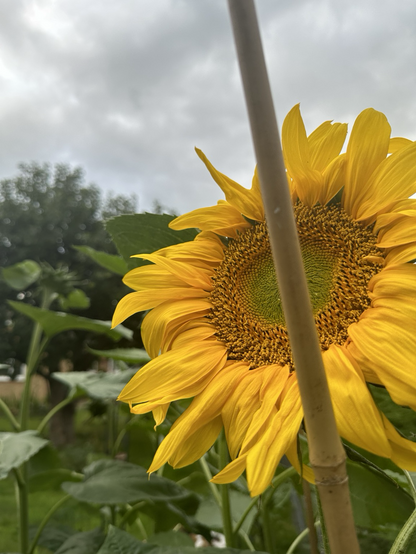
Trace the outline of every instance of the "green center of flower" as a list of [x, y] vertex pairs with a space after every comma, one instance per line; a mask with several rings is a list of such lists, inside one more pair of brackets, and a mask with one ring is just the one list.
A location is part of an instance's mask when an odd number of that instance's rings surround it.
[[[240, 279], [240, 295], [242, 304], [246, 307], [247, 311], [264, 322], [279, 325], [285, 325], [283, 310], [278, 284], [271, 252], [268, 251], [254, 259], [251, 265], [241, 272]], [[334, 271], [338, 262], [333, 252], [327, 250], [325, 242], [319, 243], [306, 245], [302, 248], [302, 256], [309, 290], [314, 314], [324, 308], [330, 299], [331, 289], [334, 279]]]
[[[236, 239], [230, 240], [222, 262], [213, 277], [214, 289], [210, 296], [212, 307], [209, 318], [215, 326], [217, 338], [227, 345], [229, 359], [243, 360], [248, 362], [252, 368], [271, 363], [293, 366], [280, 295], [272, 258], [266, 224], [258, 223], [243, 233]], [[351, 219], [340, 207], [316, 206], [310, 209], [299, 202], [295, 207], [295, 214], [305, 270], [321, 347], [323, 351], [333, 344], [343, 345], [348, 337], [348, 329], [370, 305], [367, 286], [369, 281], [381, 268], [380, 264], [367, 261], [368, 256], [381, 258], [382, 253], [376, 246], [376, 238], [372, 232]]]

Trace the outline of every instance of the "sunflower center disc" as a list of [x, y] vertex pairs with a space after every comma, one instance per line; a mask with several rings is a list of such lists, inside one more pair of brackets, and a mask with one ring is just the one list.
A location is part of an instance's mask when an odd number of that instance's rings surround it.
[[[276, 274], [274, 269], [267, 229], [265, 223], [258, 223], [235, 239], [230, 241], [223, 260], [213, 277], [214, 287], [210, 299], [213, 306], [209, 317], [216, 328], [216, 337], [227, 345], [229, 359], [243, 360], [249, 363], [251, 368], [270, 363], [293, 366]], [[295, 214], [307, 280], [322, 350], [326, 350], [332, 344], [343, 344], [347, 338], [347, 330], [370, 304], [367, 288], [368, 280], [381, 269], [381, 265], [368, 263], [364, 258], [368, 256], [382, 256], [381, 252], [376, 246], [376, 239], [369, 229], [363, 228], [355, 222], [339, 207], [316, 206], [310, 209], [299, 202], [295, 207]]]

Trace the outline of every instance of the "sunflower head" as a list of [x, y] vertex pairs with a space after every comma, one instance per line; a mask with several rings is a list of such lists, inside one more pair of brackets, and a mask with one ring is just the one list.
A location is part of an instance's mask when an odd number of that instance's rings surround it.
[[[167, 462], [178, 468], [195, 461], [211, 447], [223, 426], [232, 460], [213, 480], [228, 483], [246, 470], [251, 494], [258, 494], [268, 486], [283, 453], [300, 472], [296, 443], [303, 414], [271, 250], [256, 171], [249, 190], [217, 171], [200, 150], [196, 152], [226, 197], [215, 206], [198, 209], [175, 219], [169, 226], [173, 229], [197, 228], [200, 232], [193, 241], [174, 245], [141, 257], [153, 263], [128, 272], [123, 281], [135, 291], [121, 300], [113, 317], [116, 325], [137, 311], [150, 310], [143, 320], [142, 331], [144, 345], [153, 359], [124, 388], [119, 398], [129, 403], [134, 414], [152, 411], [157, 425], [165, 419], [170, 402], [183, 398], [193, 398], [189, 408], [179, 417], [157, 451], [150, 472]], [[309, 290], [339, 431], [344, 438], [407, 469], [416, 469], [415, 444], [401, 437], [374, 402], [366, 382], [386, 387], [394, 402], [415, 409], [414, 372], [416, 351], [412, 330], [416, 316], [416, 267], [408, 262], [416, 257], [416, 201], [408, 198], [416, 191], [416, 144], [404, 139], [390, 139], [390, 127], [384, 115], [370, 108], [361, 113], [354, 124], [345, 153], [341, 153], [348, 127], [327, 121], [307, 136], [298, 105], [285, 118], [282, 130], [283, 153]]]

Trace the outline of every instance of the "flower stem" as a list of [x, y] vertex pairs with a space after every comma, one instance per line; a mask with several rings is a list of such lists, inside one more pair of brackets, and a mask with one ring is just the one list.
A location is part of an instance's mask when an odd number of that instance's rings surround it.
[[274, 545], [273, 536], [271, 528], [270, 523], [269, 513], [267, 504], [262, 504], [261, 508], [262, 520], [262, 524], [265, 549], [268, 553], [273, 554], [274, 552]]
[[[296, 548], [301, 542], [308, 534], [310, 532], [309, 528], [306, 528], [297, 536], [290, 546], [286, 553], [287, 554], [294, 554]], [[319, 521], [316, 521], [314, 525], [314, 529], [318, 526], [320, 525]]]
[[43, 519], [38, 528], [31, 544], [28, 554], [34, 554], [37, 543], [44, 528], [52, 516], [67, 500], [72, 497], [68, 494], [61, 499], [52, 506]]
[[311, 492], [310, 486], [308, 482], [304, 479], [302, 479], [302, 486], [304, 494], [305, 503], [306, 509], [306, 520], [309, 531], [309, 538], [311, 554], [319, 554], [318, 543], [318, 539], [316, 531], [314, 514], [313, 510]]
[[26, 482], [22, 473], [23, 467], [13, 470], [16, 488], [16, 498], [18, 510], [19, 522], [19, 534], [20, 550], [21, 554], [27, 554], [29, 546], [29, 536], [28, 532], [29, 524], [28, 501], [28, 494]]
[[220, 508], [221, 508], [222, 504], [222, 499], [217, 487], [214, 483], [211, 483], [212, 475], [205, 457], [201, 457], [199, 461], [202, 470], [208, 483], [212, 493], [214, 499]]
[[2, 410], [4, 414], [10, 423], [12, 427], [16, 432], [20, 432], [20, 425], [7, 405], [0, 397], [0, 407]]
[[395, 540], [388, 554], [404, 554], [406, 551], [406, 547], [409, 541], [416, 529], [416, 508], [410, 516], [400, 531]]
[[41, 434], [44, 430], [47, 424], [54, 415], [61, 409], [72, 402], [73, 398], [70, 396], [63, 400], [51, 409], [46, 415], [39, 425], [37, 429], [38, 433]]
[[[234, 543], [233, 527], [232, 523], [229, 493], [229, 488], [228, 484], [219, 485], [221, 494], [221, 509], [222, 513], [223, 529], [227, 547], [233, 547]], [[222, 431], [219, 440], [219, 446], [220, 466], [222, 470], [228, 463], [229, 459], [228, 449], [224, 431]]]

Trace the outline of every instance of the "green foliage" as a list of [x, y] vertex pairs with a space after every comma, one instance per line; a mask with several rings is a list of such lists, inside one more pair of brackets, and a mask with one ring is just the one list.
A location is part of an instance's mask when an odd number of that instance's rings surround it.
[[41, 274], [41, 268], [38, 263], [32, 260], [25, 260], [23, 261], [2, 269], [2, 277], [7, 284], [14, 289], [19, 291], [27, 288], [35, 282], [37, 281]]
[[99, 460], [84, 469], [85, 480], [80, 483], [66, 483], [62, 485], [63, 490], [79, 501], [110, 505], [143, 501], [155, 503], [160, 502], [182, 503], [184, 501], [190, 501], [195, 511], [198, 505], [198, 498], [192, 493], [170, 480], [154, 475], [150, 479], [145, 469], [132, 464], [115, 460]]
[[22, 303], [11, 301], [8, 303], [17, 311], [27, 316], [41, 325], [43, 331], [47, 337], [51, 337], [62, 332], [75, 329], [101, 333], [107, 335], [113, 340], [118, 340], [123, 337], [131, 340], [132, 331], [120, 325], [115, 329], [111, 329], [111, 322], [101, 321], [94, 320], [62, 312], [56, 312], [32, 306]]
[[128, 270], [127, 265], [125, 261], [122, 257], [104, 252], [98, 251], [88, 246], [73, 246], [76, 250], [88, 256], [98, 264], [102, 267], [112, 272], [122, 276], [126, 274]]
[[391, 398], [389, 394], [385, 388], [373, 385], [368, 385], [371, 393], [376, 403], [379, 408], [400, 432], [404, 436], [409, 440], [416, 441], [416, 412], [407, 407], [397, 405]]
[[106, 223], [106, 227], [118, 249], [130, 268], [147, 263], [135, 258], [131, 259], [131, 256], [143, 253], [150, 253], [167, 246], [189, 241], [195, 238], [197, 231], [193, 229], [174, 231], [168, 227], [169, 222], [173, 220], [174, 216], [163, 214], [157, 214], [143, 213], [145, 214], [124, 215], [111, 219]]
[[121, 361], [132, 364], [138, 364], [143, 365], [149, 361], [150, 357], [144, 349], [126, 348], [121, 349], [101, 350], [92, 349], [88, 349], [93, 353], [98, 356], [106, 357], [112, 359]]
[[49, 442], [38, 436], [36, 432], [28, 430], [17, 433], [0, 433], [0, 479], [6, 478], [11, 470], [19, 467], [33, 456]]
[[131, 378], [137, 372], [133, 368], [119, 373], [74, 372], [57, 373], [52, 376], [69, 387], [73, 395], [78, 391], [88, 395], [91, 399], [107, 400], [111, 399], [116, 400], [123, 387]]

